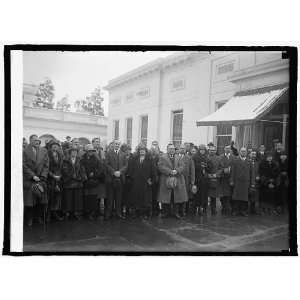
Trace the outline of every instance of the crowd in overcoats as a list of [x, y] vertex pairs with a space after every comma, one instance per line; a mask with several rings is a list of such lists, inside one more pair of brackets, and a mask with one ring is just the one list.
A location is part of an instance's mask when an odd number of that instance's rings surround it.
[[86, 218], [93, 220], [103, 216], [104, 220], [115, 218], [121, 219], [142, 217], [146, 219], [156, 216], [182, 218], [187, 215], [202, 216], [218, 214], [217, 200], [220, 200], [222, 215], [245, 216], [249, 214], [281, 214], [288, 205], [288, 163], [287, 156], [279, 142], [273, 152], [266, 152], [263, 145], [257, 150], [243, 147], [238, 151], [233, 144], [224, 146], [224, 152], [219, 155], [214, 144], [196, 146], [188, 142], [177, 147], [172, 143], [168, 144], [166, 153], [161, 152], [157, 142], [152, 142], [150, 150], [141, 142], [132, 153], [131, 147], [116, 140], [103, 149], [99, 138], [93, 138], [92, 143], [84, 146], [76, 139], [67, 139], [63, 144], [56, 140], [47, 141], [46, 146], [42, 147], [37, 135], [32, 135], [28, 144], [23, 139], [23, 178], [24, 200], [24, 221], [30, 227], [34, 222], [41, 223]]

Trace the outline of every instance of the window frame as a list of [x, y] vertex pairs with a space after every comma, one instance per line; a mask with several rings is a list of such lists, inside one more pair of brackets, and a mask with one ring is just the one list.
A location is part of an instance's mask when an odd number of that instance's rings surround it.
[[[171, 111], [171, 137], [170, 139], [175, 146], [180, 145], [182, 143], [183, 133], [183, 113], [184, 113], [183, 109], [176, 109]], [[182, 115], [181, 124], [181, 139], [174, 139], [174, 119], [176, 115]]]

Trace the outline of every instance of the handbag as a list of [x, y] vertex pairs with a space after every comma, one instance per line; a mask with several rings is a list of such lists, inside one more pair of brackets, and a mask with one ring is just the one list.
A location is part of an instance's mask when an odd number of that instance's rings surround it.
[[173, 176], [169, 176], [166, 180], [166, 185], [168, 189], [173, 189], [177, 187], [177, 178]]
[[39, 183], [33, 183], [32, 186], [32, 192], [35, 196], [36, 197], [39, 199], [41, 199], [43, 195], [44, 191], [44, 190], [43, 186]]

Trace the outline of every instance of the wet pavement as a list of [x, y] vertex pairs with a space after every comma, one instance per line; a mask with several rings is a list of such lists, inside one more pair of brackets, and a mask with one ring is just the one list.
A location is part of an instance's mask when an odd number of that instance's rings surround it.
[[177, 220], [172, 218], [164, 219], [157, 217], [147, 221], [139, 219], [131, 220], [114, 220], [104, 221], [101, 216], [97, 221], [82, 220], [78, 221], [66, 221], [48, 224], [46, 231], [42, 225], [34, 225], [33, 229], [24, 228], [24, 251], [52, 252], [67, 251], [128, 251], [133, 252], [138, 251], [149, 252], [153, 251], [182, 252], [213, 252], [274, 251], [288, 250], [289, 246], [288, 229], [288, 216], [265, 216], [231, 217], [214, 216], [202, 217], [188, 217], [183, 220]]

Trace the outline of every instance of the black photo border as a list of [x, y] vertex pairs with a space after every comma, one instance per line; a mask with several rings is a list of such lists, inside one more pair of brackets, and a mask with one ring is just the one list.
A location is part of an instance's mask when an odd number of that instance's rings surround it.
[[[95, 45], [39, 44], [15, 44], [13, 45], [4, 45], [4, 81], [5, 85], [4, 94], [4, 126], [5, 130], [4, 139], [5, 150], [4, 163], [4, 230], [3, 255], [20, 256], [27, 256], [40, 255], [44, 256], [59, 255], [74, 255], [78, 256], [103, 255], [128, 256], [298, 256], [297, 237], [297, 187], [296, 185], [297, 179], [297, 94], [298, 54], [297, 47], [287, 46], [212, 46], [204, 45], [190, 46], [168, 45]], [[289, 241], [290, 245], [289, 250], [266, 252], [180, 252], [155, 251], [151, 252], [108, 251], [90, 252], [83, 251], [69, 252], [14, 252], [10, 250], [10, 233], [11, 211], [11, 51], [15, 50], [30, 51], [129, 51], [133, 52], [144, 51], [283, 51], [283, 58], [289, 58], [290, 62], [289, 73], [290, 73], [289, 92], [289, 121], [289, 159], [289, 180], [290, 184], [289, 189]]]

